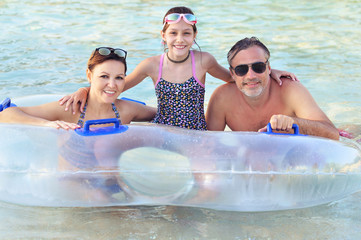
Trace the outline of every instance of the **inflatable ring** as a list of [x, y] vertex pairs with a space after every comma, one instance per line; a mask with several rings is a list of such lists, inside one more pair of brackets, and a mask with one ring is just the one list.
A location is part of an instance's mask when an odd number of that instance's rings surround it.
[[309, 207], [341, 199], [361, 190], [361, 152], [358, 143], [337, 141], [315, 137], [295, 135], [279, 135], [248, 132], [218, 132], [187, 130], [175, 127], [147, 124], [118, 125], [110, 119], [114, 126], [95, 128], [91, 122], [88, 130], [68, 131], [35, 126], [8, 124], [0, 124], [0, 200], [17, 204], [37, 206], [70, 207], [126, 206], [145, 205], [168, 205], [197, 207], [231, 211], [268, 211]]

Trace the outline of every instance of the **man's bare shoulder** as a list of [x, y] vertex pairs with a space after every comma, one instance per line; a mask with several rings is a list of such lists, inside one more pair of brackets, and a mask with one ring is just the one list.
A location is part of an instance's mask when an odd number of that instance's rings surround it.
[[228, 95], [236, 93], [238, 90], [237, 85], [233, 82], [229, 82], [231, 83], [227, 83], [223, 84], [216, 88], [214, 92], [213, 91], [213, 95], [215, 95], [228, 96]]
[[298, 94], [302, 94], [308, 91], [305, 86], [301, 83], [296, 81], [286, 80], [285, 80], [280, 88], [281, 91], [284, 96], [288, 97], [297, 96]]

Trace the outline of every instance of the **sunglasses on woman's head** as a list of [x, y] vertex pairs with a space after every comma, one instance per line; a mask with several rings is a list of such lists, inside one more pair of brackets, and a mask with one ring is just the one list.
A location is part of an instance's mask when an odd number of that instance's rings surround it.
[[172, 13], [168, 15], [167, 15], [164, 20], [164, 24], [166, 23], [170, 24], [177, 23], [183, 18], [184, 21], [189, 24], [193, 25], [197, 23], [197, 21], [196, 17], [192, 14], [184, 14], [176, 13]]
[[236, 75], [241, 76], [243, 76], [247, 74], [249, 70], [250, 66], [254, 72], [259, 74], [265, 72], [268, 60], [265, 62], [257, 62], [250, 64], [243, 64], [239, 65], [234, 68], [231, 65], [231, 69], [233, 69]]
[[124, 50], [119, 48], [101, 47], [97, 48], [96, 48], [94, 52], [92, 57], [94, 57], [94, 56], [97, 51], [100, 55], [105, 56], [107, 56], [111, 54], [112, 53], [116, 54], [118, 57], [126, 59], [127, 55], [127, 51]]

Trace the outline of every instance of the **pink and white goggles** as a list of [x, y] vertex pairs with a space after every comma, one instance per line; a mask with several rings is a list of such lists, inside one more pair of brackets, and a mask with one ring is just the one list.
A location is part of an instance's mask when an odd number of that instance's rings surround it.
[[187, 23], [191, 25], [193, 25], [197, 23], [197, 21], [196, 17], [192, 14], [185, 14], [175, 13], [171, 13], [165, 17], [164, 22], [170, 24], [178, 23], [181, 19], [182, 18]]

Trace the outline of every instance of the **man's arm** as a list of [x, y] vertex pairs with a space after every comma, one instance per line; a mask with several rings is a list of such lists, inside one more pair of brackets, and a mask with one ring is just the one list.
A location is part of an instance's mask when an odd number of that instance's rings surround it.
[[226, 120], [225, 107], [228, 105], [224, 105], [225, 101], [223, 96], [225, 96], [224, 93], [224, 85], [222, 85], [216, 89], [211, 96], [211, 97], [208, 104], [206, 115], [207, 129], [213, 131], [223, 131], [225, 128], [226, 124]]
[[293, 110], [296, 117], [292, 117], [294, 121], [299, 127], [300, 133], [309, 135], [318, 136], [324, 137], [337, 140], [339, 139], [339, 134], [336, 128], [326, 115], [320, 108], [315, 101], [309, 92], [303, 85], [298, 82], [288, 82], [288, 87], [285, 93], [284, 101], [286, 101]]

